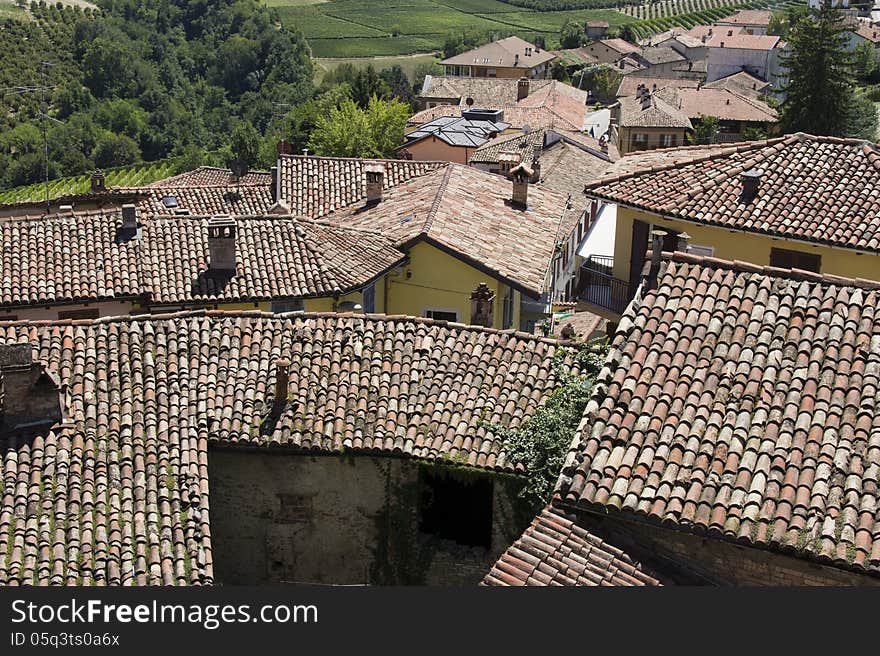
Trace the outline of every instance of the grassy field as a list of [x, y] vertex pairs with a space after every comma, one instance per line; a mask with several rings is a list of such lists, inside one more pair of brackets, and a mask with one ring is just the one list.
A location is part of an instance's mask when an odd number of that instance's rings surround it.
[[308, 0], [266, 0], [279, 11], [282, 22], [303, 32], [311, 45], [314, 56], [320, 58], [388, 57], [440, 50], [448, 32], [470, 30], [514, 34], [530, 40], [539, 34], [544, 35], [550, 48], [555, 45], [562, 25], [568, 20], [583, 22], [589, 19], [606, 20], [613, 25], [621, 25], [636, 19], [611, 9], [539, 12], [520, 8], [498, 0], [388, 0], [385, 4], [373, 0], [335, 0], [305, 5]]
[[358, 68], [364, 68], [371, 65], [379, 71], [399, 64], [406, 74], [412, 78], [417, 67], [422, 64], [439, 61], [437, 57], [432, 54], [415, 54], [413, 55], [391, 56], [383, 56], [367, 58], [319, 58], [314, 60], [318, 73], [318, 77], [344, 63], [349, 63]]
[[9, 0], [0, 0], [0, 19], [9, 18], [15, 18], [25, 20], [29, 19], [25, 9], [19, 7]]

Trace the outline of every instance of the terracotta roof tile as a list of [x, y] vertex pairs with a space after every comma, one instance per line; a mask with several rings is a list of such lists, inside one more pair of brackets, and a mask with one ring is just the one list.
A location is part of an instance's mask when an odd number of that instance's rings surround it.
[[229, 278], [211, 273], [207, 229], [207, 216], [141, 217], [137, 233], [123, 230], [120, 210], [113, 210], [0, 221], [0, 243], [4, 244], [0, 264], [0, 303], [9, 306], [130, 298], [137, 297], [150, 302], [178, 304], [202, 300], [225, 301], [252, 301], [286, 297], [323, 296], [338, 291], [357, 289], [405, 258], [386, 237], [348, 227], [318, 225], [310, 221], [275, 216], [236, 217], [236, 238], [237, 274]]
[[[601, 179], [587, 185], [586, 191], [589, 195], [690, 221], [874, 252], [880, 251], [880, 202], [877, 191], [880, 180], [880, 153], [875, 145], [857, 140], [795, 134], [768, 140], [703, 147], [674, 149], [622, 159]], [[751, 202], [742, 202], [740, 174], [748, 169], [760, 169], [763, 173], [757, 197]]]
[[[3, 488], [0, 519], [0, 584], [168, 585], [213, 583], [209, 514], [208, 444], [284, 449], [296, 452], [369, 453], [458, 462], [487, 469], [514, 470], [486, 422], [515, 427], [530, 417], [556, 385], [552, 364], [557, 343], [523, 334], [426, 320], [374, 316], [195, 312], [174, 315], [89, 321], [0, 323], [0, 344], [31, 343], [35, 358], [54, 371], [69, 394], [70, 423], [39, 432], [5, 432], [0, 435], [0, 472]], [[288, 402], [278, 415], [271, 413], [278, 359], [291, 360]]]
[[203, 166], [190, 171], [156, 181], [146, 187], [173, 188], [214, 187], [218, 186], [255, 185], [267, 185], [273, 182], [269, 171], [250, 171], [243, 177], [239, 179], [235, 177], [231, 170], [213, 167]]
[[567, 502], [587, 508], [626, 513], [632, 517], [820, 561], [837, 566], [880, 573], [880, 521], [875, 511], [878, 501], [877, 476], [880, 471], [880, 347], [880, 284], [677, 254], [662, 269], [655, 285], [625, 313], [560, 478], [558, 493]]
[[577, 518], [551, 506], [547, 506], [534, 520], [522, 536], [503, 554], [481, 583], [490, 586], [626, 586], [661, 585], [660, 581], [624, 551], [603, 540], [578, 524]]

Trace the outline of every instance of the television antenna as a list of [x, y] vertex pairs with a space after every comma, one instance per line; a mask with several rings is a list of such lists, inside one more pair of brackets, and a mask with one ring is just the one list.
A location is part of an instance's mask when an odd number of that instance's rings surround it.
[[64, 122], [49, 116], [46, 92], [53, 90], [54, 86], [46, 86], [45, 79], [47, 70], [56, 65], [50, 61], [40, 61], [40, 81], [39, 85], [16, 86], [3, 89], [5, 96], [12, 95], [23, 95], [34, 93], [40, 93], [40, 110], [38, 114], [41, 119], [41, 126], [43, 145], [44, 167], [44, 183], [46, 208], [47, 214], [50, 209], [49, 186], [49, 162], [47, 132], [47, 119], [60, 124]]

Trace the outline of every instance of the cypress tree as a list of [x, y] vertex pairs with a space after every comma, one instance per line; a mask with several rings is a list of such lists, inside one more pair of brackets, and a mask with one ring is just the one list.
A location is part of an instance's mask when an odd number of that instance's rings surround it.
[[801, 131], [817, 135], [846, 136], [850, 126], [854, 107], [854, 79], [852, 58], [846, 49], [849, 39], [843, 13], [827, 0], [823, 0], [822, 5], [796, 23], [787, 35], [791, 51], [782, 61], [787, 70], [788, 83], [783, 90], [787, 94], [782, 104], [782, 125], [786, 133]]

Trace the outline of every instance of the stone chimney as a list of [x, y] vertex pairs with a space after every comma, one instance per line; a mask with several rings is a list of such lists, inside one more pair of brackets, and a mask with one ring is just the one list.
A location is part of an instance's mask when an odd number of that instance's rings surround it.
[[292, 146], [289, 141], [285, 139], [282, 139], [277, 142], [276, 147], [278, 155], [288, 155], [292, 153]]
[[518, 207], [523, 210], [527, 209], [529, 181], [535, 173], [525, 162], [521, 162], [511, 170], [510, 175], [513, 185], [511, 204]]
[[529, 95], [530, 89], [530, 80], [524, 76], [518, 80], [517, 87], [517, 101], [520, 101], [524, 99]]
[[288, 396], [291, 360], [284, 358], [279, 358], [276, 362], [276, 375], [273, 405], [273, 410], [277, 413], [286, 405]]
[[91, 193], [104, 193], [107, 191], [106, 186], [105, 174], [99, 169], [93, 172], [90, 179], [90, 183]]
[[0, 396], [0, 415], [3, 427], [9, 429], [23, 425], [45, 423], [56, 423], [62, 420], [64, 413], [60, 382], [56, 374], [48, 370], [39, 362], [33, 359], [33, 346], [28, 343], [23, 344], [9, 344], [0, 346], [0, 382], [2, 389]]
[[276, 164], [276, 166], [270, 167], [270, 176], [271, 180], [270, 187], [270, 196], [273, 203], [278, 202], [278, 196], [279, 178], [278, 174], [279, 168]]
[[742, 183], [741, 199], [743, 202], [748, 203], [755, 199], [759, 191], [763, 172], [762, 170], [754, 168], [741, 173], [741, 185]]
[[366, 196], [368, 204], [374, 204], [378, 203], [382, 200], [385, 170], [384, 164], [380, 162], [369, 162], [364, 166], [366, 181]]
[[512, 169], [522, 161], [522, 157], [521, 153], [513, 151], [502, 151], [498, 156], [498, 161], [500, 172], [508, 177]]
[[691, 237], [688, 233], [683, 232], [678, 235], [677, 251], [687, 253], [688, 249], [688, 244]]
[[662, 230], [655, 230], [651, 232], [652, 238], [652, 248], [651, 271], [651, 276], [655, 275], [659, 268], [664, 244], [664, 240], [668, 233]]
[[487, 327], [492, 327], [494, 324], [494, 308], [495, 292], [488, 287], [486, 283], [480, 283], [470, 296], [471, 306], [471, 324]]
[[123, 218], [122, 228], [127, 231], [132, 232], [136, 231], [138, 226], [136, 205], [129, 203], [122, 205], [122, 220]]
[[209, 266], [212, 271], [234, 272], [236, 268], [236, 224], [234, 219], [228, 216], [214, 216], [209, 219], [208, 226], [208, 238], [210, 258]]

